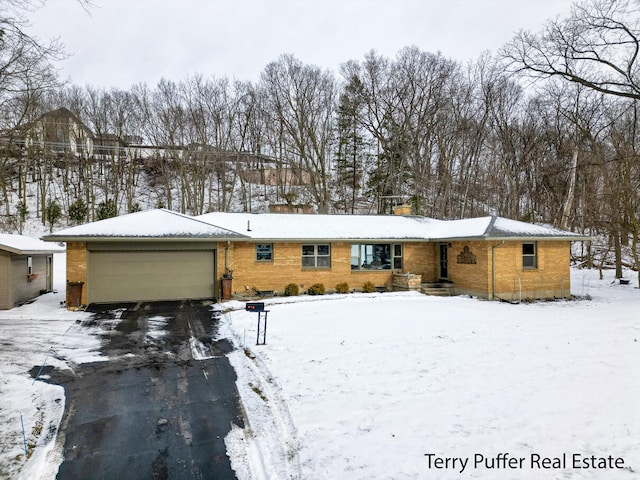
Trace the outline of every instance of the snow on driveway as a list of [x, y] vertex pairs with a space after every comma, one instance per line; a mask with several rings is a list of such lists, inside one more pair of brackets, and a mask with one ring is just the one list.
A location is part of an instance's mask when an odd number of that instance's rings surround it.
[[460, 297], [440, 298], [408, 293], [332, 296], [268, 301], [267, 346], [255, 346], [257, 314], [238, 310], [226, 314], [227, 325], [239, 346], [246, 345], [230, 356], [239, 376], [238, 387], [249, 416], [250, 433], [229, 442], [232, 454], [241, 440], [245, 450], [235, 456], [254, 467], [238, 478], [367, 479], [475, 478], [498, 479], [516, 478], [631, 479], [640, 474], [640, 291], [632, 286], [613, 285], [611, 276], [600, 282], [596, 272], [575, 271], [572, 292], [593, 300], [514, 305]]

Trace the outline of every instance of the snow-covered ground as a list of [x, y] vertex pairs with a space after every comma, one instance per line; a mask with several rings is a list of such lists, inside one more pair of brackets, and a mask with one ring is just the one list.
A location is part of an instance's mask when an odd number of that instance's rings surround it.
[[[631, 479], [640, 475], [640, 293], [636, 280], [625, 286], [612, 282], [612, 271], [601, 282], [594, 271], [574, 270], [572, 276], [572, 293], [591, 300], [512, 305], [460, 297], [442, 298], [403, 293], [337, 295], [268, 299], [267, 345], [255, 346], [257, 314], [244, 311], [243, 302], [226, 302], [222, 335], [232, 336], [238, 349], [229, 356], [238, 374], [238, 386], [248, 418], [246, 430], [234, 429], [226, 441], [238, 479], [448, 479], [452, 478]], [[78, 323], [90, 314], [60, 309], [64, 294], [64, 255], [56, 255], [56, 285], [61, 293], [45, 295], [33, 303], [0, 314], [0, 478], [53, 480], [60, 460], [61, 445], [55, 443], [55, 433], [64, 409], [64, 389], [32, 380], [29, 370], [44, 363], [64, 370], [80, 362], [100, 360], [98, 331]], [[574, 455], [623, 458], [623, 469], [571, 468]], [[531, 468], [534, 457], [567, 458], [567, 468]], [[522, 466], [489, 469], [486, 462], [509, 467], [496, 458], [505, 452]], [[25, 463], [21, 415], [31, 456]], [[445, 458], [461, 458], [447, 468], [435, 468]], [[160, 336], [166, 318], [155, 319]], [[487, 459], [474, 467], [475, 454]], [[461, 474], [463, 459], [469, 459]]]
[[[245, 345], [230, 356], [239, 376], [238, 385], [249, 419], [250, 432], [235, 431], [228, 445], [238, 462], [239, 479], [424, 479], [484, 478], [489, 479], [633, 479], [640, 475], [640, 295], [636, 280], [627, 286], [612, 283], [612, 271], [599, 281], [597, 271], [573, 271], [573, 293], [592, 300], [514, 305], [460, 297], [441, 298], [409, 293], [331, 296], [268, 302], [267, 346], [256, 346], [257, 313], [241, 311], [226, 313], [227, 326], [237, 345]], [[618, 468], [584, 468], [593, 455], [611, 467], [619, 457]]]
[[[102, 359], [96, 351], [100, 346], [97, 336], [92, 335], [93, 329], [80, 327], [77, 321], [88, 318], [89, 314], [82, 312], [69, 312], [59, 304], [64, 298], [66, 254], [54, 254], [54, 289], [58, 291], [41, 296], [34, 302], [0, 313], [0, 479], [17, 478], [28, 480], [54, 479], [60, 460], [60, 450], [55, 443], [57, 429], [64, 411], [65, 399], [63, 387], [32, 380], [29, 371], [35, 366], [47, 366], [63, 369], [72, 368], [74, 364]], [[27, 453], [30, 461], [25, 462], [25, 438]]]

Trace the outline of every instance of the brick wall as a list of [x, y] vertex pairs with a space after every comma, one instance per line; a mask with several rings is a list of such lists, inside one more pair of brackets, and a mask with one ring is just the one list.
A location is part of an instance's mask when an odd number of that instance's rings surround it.
[[[449, 278], [454, 284], [454, 289], [457, 294], [464, 294], [476, 296], [483, 298], [488, 298], [491, 287], [491, 247], [494, 243], [483, 241], [469, 241], [465, 242], [452, 242], [448, 250], [448, 264]], [[470, 259], [469, 257], [473, 258], [476, 263], [468, 263]]]
[[[511, 301], [534, 298], [558, 298], [570, 296], [570, 241], [537, 241], [537, 269], [524, 269], [522, 261], [522, 241], [508, 241], [503, 243], [496, 241], [471, 241], [469, 242], [452, 242], [448, 250], [449, 280], [453, 281], [456, 294], [466, 294], [486, 298], [494, 297]], [[493, 272], [492, 249], [495, 253], [495, 292], [493, 292]], [[464, 263], [469, 261], [469, 253], [474, 257], [476, 263]]]
[[429, 282], [437, 280], [437, 265], [436, 244], [421, 242], [412, 242], [403, 244], [403, 271], [407, 273], [418, 274], [422, 275], [422, 282]]
[[[302, 294], [314, 283], [324, 283], [327, 292], [333, 292], [338, 283], [347, 282], [351, 290], [360, 290], [365, 282], [370, 281], [378, 287], [391, 288], [392, 270], [370, 271], [352, 271], [350, 266], [351, 242], [331, 243], [331, 268], [308, 269], [301, 266], [301, 243], [285, 242], [273, 242], [273, 262], [256, 262], [255, 242], [234, 242], [229, 246], [228, 259], [229, 267], [233, 272], [233, 292], [241, 295], [250, 291], [254, 288], [258, 290], [272, 290], [281, 295], [287, 284], [294, 283], [298, 285]], [[218, 279], [224, 271], [226, 243], [218, 243]]]
[[[364, 283], [369, 281], [380, 287], [391, 289], [392, 270], [368, 271], [352, 271], [350, 266], [351, 242], [331, 243], [331, 269], [309, 269], [301, 267], [301, 243], [285, 242], [273, 242], [273, 262], [256, 262], [255, 242], [219, 242], [217, 248], [217, 283], [225, 271], [225, 257], [228, 262], [229, 269], [233, 271], [233, 292], [242, 295], [248, 293], [253, 289], [274, 291], [281, 295], [287, 283], [296, 283], [303, 294], [313, 283], [324, 283], [327, 292], [332, 292], [338, 283], [347, 282], [351, 290], [359, 291]], [[561, 297], [570, 295], [569, 241], [537, 241], [537, 268], [529, 270], [522, 268], [522, 241], [509, 241], [495, 248], [496, 280], [496, 297], [508, 300]], [[456, 293], [491, 298], [493, 285], [491, 252], [492, 246], [501, 243], [496, 241], [471, 241], [467, 242], [451, 242], [448, 252], [449, 279], [454, 283]], [[403, 273], [421, 274], [423, 282], [436, 281], [439, 275], [439, 243], [408, 242], [403, 244]], [[67, 242], [67, 280], [71, 282], [84, 282], [81, 303], [86, 304], [88, 291], [91, 286], [87, 284], [87, 255], [85, 242]], [[475, 258], [475, 263], [458, 263], [458, 255], [464, 252], [465, 245]]]
[[[86, 242], [67, 242], [66, 257], [66, 274], [67, 282], [84, 282], [82, 291], [81, 304], [87, 304], [87, 293], [90, 286], [87, 282], [87, 259]], [[69, 298], [66, 299], [68, 306], [70, 303]]]
[[506, 242], [503, 246], [495, 248], [496, 262], [496, 290], [495, 295], [501, 299], [514, 300], [533, 298], [554, 298], [568, 297], [570, 293], [570, 241], [536, 241], [537, 257], [537, 268], [529, 269], [524, 269], [522, 263], [522, 242], [513, 242]]

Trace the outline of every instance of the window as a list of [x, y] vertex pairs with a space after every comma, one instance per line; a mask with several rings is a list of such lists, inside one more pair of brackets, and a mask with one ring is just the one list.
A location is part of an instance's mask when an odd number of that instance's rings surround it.
[[397, 270], [401, 270], [403, 268], [402, 253], [402, 245], [400, 244], [394, 244], [393, 247], [393, 269]]
[[263, 262], [268, 262], [273, 261], [273, 244], [256, 244], [256, 261]]
[[326, 244], [322, 244], [318, 245], [302, 245], [302, 268], [330, 268], [331, 266], [330, 245]]
[[537, 254], [536, 243], [532, 242], [530, 243], [522, 243], [522, 260], [524, 269], [537, 269]]
[[351, 270], [374, 270], [397, 269], [402, 269], [402, 244], [351, 244]]
[[33, 273], [33, 258], [30, 256], [28, 256], [27, 259], [27, 270], [28, 268], [27, 274], [30, 275]]

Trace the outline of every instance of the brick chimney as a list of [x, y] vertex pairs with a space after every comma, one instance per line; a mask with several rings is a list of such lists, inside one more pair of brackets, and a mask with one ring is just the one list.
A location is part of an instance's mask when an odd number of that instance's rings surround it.
[[398, 215], [405, 216], [412, 215], [412, 211], [411, 206], [405, 203], [403, 203], [403, 204], [395, 206], [394, 209], [394, 215]]

